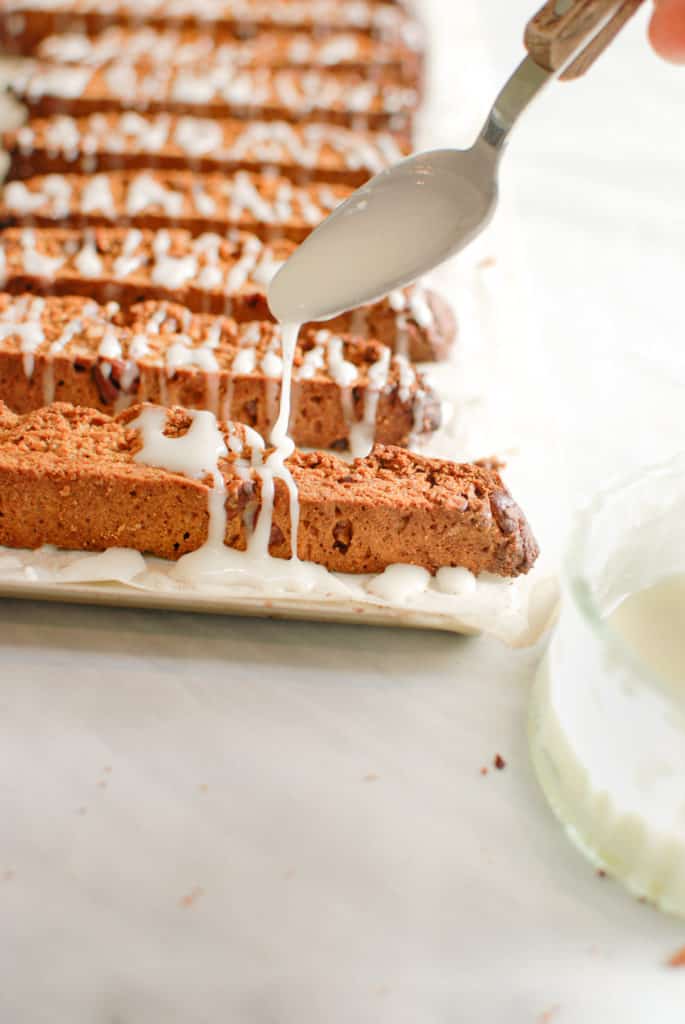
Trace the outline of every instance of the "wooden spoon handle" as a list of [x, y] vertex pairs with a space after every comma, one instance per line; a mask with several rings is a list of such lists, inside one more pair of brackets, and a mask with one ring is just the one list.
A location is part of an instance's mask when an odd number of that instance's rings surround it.
[[577, 78], [584, 74], [615, 37], [644, 0], [549, 0], [531, 20], [526, 27], [525, 45], [533, 60], [548, 71], [558, 71], [565, 65], [586, 39], [591, 40], [559, 77], [563, 80]]

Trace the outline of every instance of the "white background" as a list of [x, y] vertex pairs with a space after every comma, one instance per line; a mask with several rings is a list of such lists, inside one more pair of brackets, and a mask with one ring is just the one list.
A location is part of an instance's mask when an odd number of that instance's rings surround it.
[[[599, 879], [569, 844], [544, 804], [529, 770], [525, 738], [525, 699], [540, 650], [512, 653], [493, 641], [436, 635], [2, 602], [0, 609], [0, 1018], [4, 1024], [310, 1024], [433, 1024], [462, 1021], [472, 1024], [676, 1024], [685, 1014], [685, 973], [666, 969], [664, 960], [685, 941], [685, 926], [636, 902], [609, 879]], [[558, 544], [570, 505], [615, 471], [683, 449], [685, 360], [680, 312], [683, 275], [685, 75], [658, 63], [645, 47], [642, 16], [582, 82], [550, 87], [513, 138], [502, 176], [502, 217], [519, 210], [518, 248], [502, 259], [530, 314], [530, 328], [501, 333], [490, 358], [492, 400], [523, 446], [524, 479], [538, 466], [534, 509], [546, 510], [537, 532]], [[519, 57], [521, 29], [529, 8], [520, 0], [432, 2], [436, 58], [449, 87], [437, 97], [441, 142], [451, 141], [447, 128], [484, 115], [487, 97], [468, 82], [479, 46], [472, 8], [479, 8], [497, 82]], [[479, 774], [498, 751], [507, 759], [505, 771]], [[452, 96], [449, 68], [458, 68], [462, 88]]]

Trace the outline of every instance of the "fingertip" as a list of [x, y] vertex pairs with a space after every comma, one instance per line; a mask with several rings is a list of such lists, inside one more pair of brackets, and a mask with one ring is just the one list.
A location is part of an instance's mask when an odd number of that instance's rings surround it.
[[659, 0], [656, 6], [649, 24], [649, 41], [658, 55], [672, 63], [685, 64], [685, 0]]

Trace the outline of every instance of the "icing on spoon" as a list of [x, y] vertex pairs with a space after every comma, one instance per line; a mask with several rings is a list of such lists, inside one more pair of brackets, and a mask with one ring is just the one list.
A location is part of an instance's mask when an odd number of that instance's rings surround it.
[[302, 243], [272, 280], [267, 297], [272, 312], [283, 324], [329, 319], [355, 306], [371, 302], [421, 276], [464, 248], [488, 223], [496, 207], [498, 165], [506, 141], [515, 122], [538, 92], [559, 72], [567, 79], [585, 72], [643, 0], [550, 0], [527, 26], [526, 43], [529, 53], [500, 92], [474, 145], [466, 151], [440, 150], [418, 154], [379, 174], [350, 196]]

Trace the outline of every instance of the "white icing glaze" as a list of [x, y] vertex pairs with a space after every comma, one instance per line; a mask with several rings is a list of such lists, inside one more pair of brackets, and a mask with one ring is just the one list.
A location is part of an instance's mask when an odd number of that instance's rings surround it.
[[113, 221], [116, 219], [116, 209], [109, 181], [106, 175], [93, 175], [88, 181], [81, 196], [81, 208], [84, 214], [99, 213]]
[[470, 571], [462, 567], [443, 567], [437, 571], [435, 579], [435, 585], [438, 591], [445, 594], [454, 595], [467, 595], [475, 592], [477, 584], [477, 579]]
[[177, 257], [167, 255], [172, 239], [167, 231], [162, 230], [157, 232], [154, 241], [154, 263], [151, 276], [152, 283], [160, 285], [171, 290], [180, 289], [196, 276], [198, 268], [197, 259], [193, 254]]
[[194, 347], [190, 344], [186, 344], [182, 341], [177, 341], [169, 347], [166, 353], [166, 370], [169, 377], [173, 376], [179, 368], [192, 367], [197, 367], [206, 373], [216, 373], [219, 368], [216, 358], [211, 350], [203, 346]]
[[[329, 373], [338, 386], [345, 389], [351, 387], [358, 378], [359, 373], [358, 366], [344, 359], [344, 350], [342, 338], [330, 334], [327, 339], [327, 360]], [[327, 332], [319, 332], [318, 337]]]
[[35, 232], [31, 229], [25, 229], [21, 234], [21, 241], [24, 271], [30, 275], [51, 280], [65, 261], [65, 256], [50, 257], [46, 254], [39, 252], [36, 247]]
[[45, 338], [39, 319], [25, 323], [0, 322], [0, 339], [12, 336], [19, 337], [23, 369], [26, 377], [31, 378], [33, 374], [35, 361], [34, 354], [37, 348], [44, 342]]
[[121, 360], [123, 355], [121, 343], [116, 333], [112, 327], [109, 327], [104, 334], [98, 349], [98, 356], [102, 359], [109, 361], [114, 361]]
[[32, 191], [21, 181], [12, 181], [5, 186], [3, 194], [4, 201], [8, 209], [22, 217], [39, 211], [45, 203], [45, 193]]
[[253, 348], [242, 348], [237, 353], [233, 361], [231, 369], [233, 374], [240, 375], [253, 373], [256, 368], [256, 356]]
[[[137, 0], [136, 4], [119, 0], [71, 0], [69, 11], [74, 18], [90, 13], [109, 15], [112, 20], [141, 21], [155, 17], [162, 18], [172, 24], [177, 20], [211, 24], [225, 20], [239, 21], [246, 26], [268, 26], [291, 27], [303, 24], [317, 28], [353, 29], [377, 32], [381, 38], [397, 38], [400, 32], [406, 32], [407, 17], [401, 6], [384, 6], [359, 0], [348, 0], [344, 5], [334, 0], [291, 0], [287, 3], [274, 4], [271, 0], [205, 0], [201, 7], [189, 0]], [[7, 0], [5, 14], [13, 17], [13, 31], [18, 34], [23, 30], [22, 22], [15, 19], [27, 10], [51, 11], [60, 9], [64, 0]]]
[[86, 278], [94, 278], [100, 276], [103, 271], [102, 261], [98, 255], [92, 233], [86, 233], [83, 244], [75, 259], [75, 265], [80, 275]]
[[[83, 34], [69, 33], [51, 36], [42, 41], [37, 50], [37, 57], [62, 64], [84, 64], [95, 67], [121, 60], [123, 55], [128, 63], [142, 62], [177, 66], [207, 64], [237, 67], [255, 64], [270, 67], [273, 63], [330, 67], [358, 62], [365, 57], [360, 35], [342, 33], [319, 40], [304, 34], [261, 33], [257, 38], [238, 41], [216, 40], [209, 34], [184, 40], [179, 32], [172, 30], [159, 31], [146, 26], [135, 29], [124, 29], [114, 26], [93, 38]], [[375, 67], [385, 63], [393, 56], [393, 49], [375, 40], [366, 57]]]
[[37, 101], [47, 94], [65, 100], [78, 98], [82, 95], [87, 86], [92, 74], [91, 69], [87, 67], [73, 66], [51, 66], [35, 67], [30, 64], [24, 76], [18, 76], [15, 87], [20, 93], [24, 92], [30, 101]]
[[187, 117], [182, 117], [177, 122], [173, 137], [175, 144], [188, 155], [192, 157], [200, 157], [220, 150], [223, 142], [223, 135], [220, 124], [212, 120]]
[[425, 591], [430, 581], [430, 575], [426, 569], [413, 565], [396, 564], [387, 567], [384, 572], [371, 579], [367, 586], [367, 591], [385, 600], [400, 604], [404, 604], [421, 592]]
[[143, 235], [138, 229], [132, 228], [127, 232], [122, 249], [122, 254], [114, 261], [114, 272], [117, 277], [125, 277], [133, 273], [143, 265], [144, 260], [144, 256], [140, 248], [143, 239]]
[[266, 352], [261, 361], [261, 369], [266, 376], [273, 379], [281, 379], [283, 372], [283, 360], [274, 352], [270, 350]]
[[192, 410], [187, 412], [191, 419], [191, 425], [184, 435], [176, 437], [168, 437], [163, 433], [166, 423], [167, 411], [159, 407], [148, 407], [143, 410], [138, 418], [130, 423], [130, 427], [139, 431], [142, 439], [142, 449], [133, 456], [136, 462], [161, 468], [200, 480], [210, 475], [216, 483], [221, 478], [220, 486], [223, 490], [223, 480], [218, 468], [218, 460], [227, 454], [225, 442], [213, 414], [207, 411]]
[[139, 333], [134, 335], [129, 346], [129, 355], [130, 359], [137, 361], [146, 357], [150, 352], [149, 342], [147, 336]]
[[[190, 159], [214, 156], [220, 160], [252, 162], [259, 165], [312, 168], [318, 164], [325, 149], [334, 153], [346, 169], [374, 174], [401, 159], [403, 155], [392, 135], [378, 132], [365, 136], [338, 126], [326, 124], [310, 124], [294, 125], [279, 121], [235, 124], [225, 138], [220, 122], [192, 116], [173, 118], [166, 114], [144, 116], [134, 110], [108, 117], [95, 113], [82, 122], [63, 115], [48, 117], [45, 132], [45, 145], [49, 154], [74, 161], [80, 156], [94, 156], [98, 152], [119, 154], [129, 149], [134, 153], [158, 153], [170, 143]], [[18, 132], [17, 143], [23, 155], [30, 155], [36, 144], [35, 132], [26, 126]], [[80, 126], [83, 122], [88, 126], [84, 132]]]
[[390, 348], [384, 347], [378, 361], [369, 368], [367, 376], [367, 384], [364, 400], [364, 411], [362, 421], [351, 424], [350, 429], [349, 447], [352, 454], [356, 457], [362, 457], [368, 454], [372, 449], [375, 437], [376, 416], [380, 394], [387, 386], [390, 367], [391, 353]]

